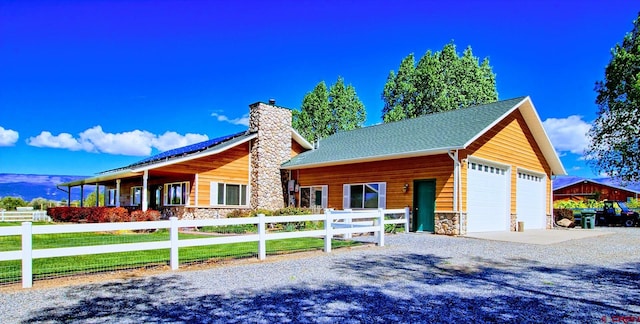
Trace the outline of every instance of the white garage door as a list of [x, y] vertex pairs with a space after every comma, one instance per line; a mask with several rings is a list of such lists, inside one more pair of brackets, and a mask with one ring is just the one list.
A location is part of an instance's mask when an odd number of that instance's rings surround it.
[[546, 229], [546, 204], [547, 202], [545, 193], [546, 191], [546, 180], [543, 176], [521, 171], [518, 171], [516, 197], [516, 209], [518, 221], [524, 221], [524, 229]]
[[507, 231], [509, 228], [509, 194], [508, 185], [509, 173], [506, 167], [502, 167], [490, 164], [470, 161], [468, 165], [467, 190], [467, 232], [474, 232], [499, 231]]

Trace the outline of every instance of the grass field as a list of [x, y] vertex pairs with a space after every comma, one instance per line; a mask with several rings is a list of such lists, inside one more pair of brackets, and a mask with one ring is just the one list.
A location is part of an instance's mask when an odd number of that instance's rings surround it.
[[[169, 265], [169, 249], [159, 249], [144, 251], [113, 253], [37, 259], [33, 259], [33, 269], [34, 279], [40, 279], [136, 268], [163, 265]], [[127, 232], [54, 234], [34, 235], [33, 240], [33, 250], [38, 249], [130, 243], [162, 241], [170, 240], [168, 230], [161, 230], [153, 233], [139, 233]], [[179, 248], [179, 264], [203, 262], [214, 259], [221, 259], [257, 257], [258, 243], [254, 242], [239, 243], [193, 247]], [[322, 238], [297, 238], [295, 239], [271, 240], [266, 242], [267, 254], [278, 254], [321, 249], [325, 246]], [[21, 281], [21, 260], [0, 262], [0, 285]], [[0, 238], [0, 251], [21, 250], [21, 241], [20, 236], [6, 236]], [[210, 233], [204, 234], [191, 234], [179, 233], [179, 240], [213, 237]], [[332, 240], [332, 247], [336, 248], [360, 244], [352, 241]]]

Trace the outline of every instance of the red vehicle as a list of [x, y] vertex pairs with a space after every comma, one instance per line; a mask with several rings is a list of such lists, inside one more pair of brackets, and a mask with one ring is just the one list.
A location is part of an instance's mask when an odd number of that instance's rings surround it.
[[640, 223], [640, 217], [638, 212], [630, 210], [624, 202], [616, 201], [604, 201], [604, 209], [596, 211], [596, 225], [600, 226], [617, 225], [622, 225], [628, 227], [635, 226]]

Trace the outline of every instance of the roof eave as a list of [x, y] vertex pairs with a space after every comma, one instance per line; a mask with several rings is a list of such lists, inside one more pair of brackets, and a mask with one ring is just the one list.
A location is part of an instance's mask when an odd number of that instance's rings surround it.
[[166, 161], [159, 163], [151, 163], [153, 164], [137, 167], [133, 167], [130, 169], [134, 172], [142, 172], [146, 170], [150, 170], [175, 164], [190, 161], [196, 159], [218, 154], [225, 151], [245, 143], [253, 139], [257, 136], [257, 133], [252, 133], [242, 140], [227, 146], [223, 144], [223, 147], [217, 149], [209, 150], [202, 151], [197, 153], [185, 156], [180, 158], [176, 158]]
[[523, 116], [536, 141], [542, 152], [542, 153], [550, 167], [553, 175], [568, 175], [548, 136], [537, 113], [529, 96], [526, 96], [525, 98], [516, 104], [493, 122], [469, 140], [464, 146], [467, 147], [517, 109], [520, 109]]
[[302, 146], [304, 148], [309, 150], [313, 149], [313, 145], [309, 142], [300, 134], [293, 128], [291, 128], [292, 134], [292, 139]]
[[455, 150], [463, 149], [463, 147], [449, 147], [447, 148], [440, 148], [429, 150], [407, 152], [400, 154], [396, 154], [382, 155], [359, 158], [336, 160], [313, 163], [306, 163], [289, 166], [285, 165], [281, 166], [282, 169], [287, 170], [305, 169], [341, 165], [357, 163], [373, 162], [387, 160], [406, 158], [425, 156], [441, 154], [444, 154], [450, 151]]
[[134, 172], [130, 170], [119, 171], [115, 172], [87, 178], [60, 184], [58, 186], [70, 187], [74, 187], [82, 185], [90, 184], [94, 184], [107, 181], [138, 176], [142, 175], [138, 172]]
[[595, 184], [605, 186], [616, 189], [640, 194], [640, 191], [637, 191], [632, 189], [604, 183], [590, 179], [589, 179], [583, 178], [585, 179], [578, 180], [560, 187], [554, 188], [553, 191], [554, 191], [562, 189], [581, 183], [585, 182], [589, 182]]

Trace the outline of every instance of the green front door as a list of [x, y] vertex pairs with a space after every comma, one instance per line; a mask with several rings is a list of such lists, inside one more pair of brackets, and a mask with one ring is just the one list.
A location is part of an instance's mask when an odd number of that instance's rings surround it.
[[434, 232], [435, 228], [434, 214], [435, 208], [435, 180], [420, 180], [418, 181], [414, 181], [414, 195], [413, 199], [414, 203], [414, 207], [413, 230], [419, 232], [423, 231], [430, 232]]

